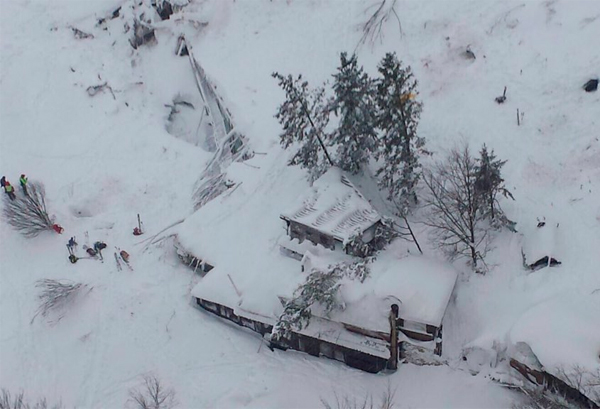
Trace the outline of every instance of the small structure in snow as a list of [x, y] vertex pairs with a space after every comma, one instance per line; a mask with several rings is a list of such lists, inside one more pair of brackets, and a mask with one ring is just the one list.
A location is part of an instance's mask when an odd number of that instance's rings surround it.
[[507, 87], [505, 86], [504, 88], [503, 95], [499, 96], [495, 98], [495, 102], [499, 104], [503, 104], [506, 100], [506, 95]]
[[[282, 213], [280, 217], [286, 222], [288, 235], [292, 239], [298, 239], [301, 244], [305, 240], [332, 250], [343, 249], [349, 254], [361, 257], [367, 256], [383, 248], [385, 244], [376, 239], [377, 229], [382, 227], [382, 217], [365, 198], [339, 168], [333, 167], [318, 179], [304, 196], [301, 205], [287, 212]], [[349, 246], [351, 241], [359, 241], [362, 246]]]
[[595, 79], [591, 79], [584, 84], [583, 89], [587, 92], [592, 92], [597, 90], [598, 88], [599, 79], [597, 78]]
[[471, 50], [470, 45], [468, 45], [465, 50], [462, 54], [463, 57], [468, 60], [475, 60], [476, 58], [476, 57], [473, 51]]
[[539, 220], [535, 229], [526, 235], [524, 244], [522, 251], [524, 266], [532, 270], [536, 270], [550, 266], [550, 267], [562, 264], [556, 257], [556, 243], [558, 232], [559, 224], [544, 220]]

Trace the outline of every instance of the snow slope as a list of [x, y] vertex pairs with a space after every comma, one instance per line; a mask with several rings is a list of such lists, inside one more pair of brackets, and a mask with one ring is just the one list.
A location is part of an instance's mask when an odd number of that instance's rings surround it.
[[[444, 324], [446, 367], [404, 365], [393, 375], [372, 375], [305, 354], [267, 350], [257, 336], [193, 308], [189, 292], [199, 278], [179, 264], [168, 239], [147, 247], [143, 240], [193, 212], [192, 187], [212, 154], [165, 132], [167, 105], [178, 95], [195, 91], [188, 59], [174, 57], [177, 35], [185, 33], [203, 67], [216, 84], [238, 124], [258, 154], [246, 164], [237, 164], [229, 169], [248, 201], [236, 202], [220, 197], [206, 206], [197, 234], [211, 237], [210, 246], [235, 267], [244, 267], [244, 251], [273, 251], [277, 242], [263, 242], [277, 229], [285, 230], [277, 215], [294, 205], [309, 184], [300, 170], [284, 166], [289, 154], [278, 147], [279, 126], [272, 115], [283, 97], [270, 72], [302, 74], [314, 85], [331, 78], [341, 51], [354, 51], [361, 34], [356, 28], [364, 19], [365, 2], [297, 0], [195, 1], [186, 14], [159, 24], [156, 46], [131, 51], [120, 19], [110, 21], [104, 31], [94, 23], [128, 1], [40, 2], [17, 0], [3, 3], [0, 24], [0, 172], [14, 183], [21, 172], [46, 184], [49, 208], [66, 230], [64, 236], [48, 233], [28, 241], [1, 222], [0, 236], [0, 386], [84, 408], [122, 407], [143, 373], [153, 372], [176, 390], [180, 407], [319, 407], [321, 398], [335, 400], [334, 393], [353, 396], [378, 395], [389, 384], [396, 389], [400, 407], [507, 407], [517, 397], [481, 376], [472, 377], [458, 364], [464, 345], [476, 344], [490, 348], [494, 341], [505, 342], [525, 320], [544, 316], [543, 303], [560, 310], [565, 329], [577, 324], [561, 306], [565, 297], [598, 297], [600, 253], [600, 143], [597, 129], [600, 92], [585, 94], [580, 87], [589, 77], [600, 75], [600, 53], [590, 43], [600, 36], [600, 2], [524, 2], [399, 2], [403, 36], [394, 22], [386, 24], [382, 43], [358, 48], [359, 60], [371, 74], [384, 52], [394, 51], [415, 70], [424, 106], [420, 129], [436, 159], [457, 140], [468, 139], [476, 149], [485, 141], [506, 163], [504, 176], [517, 201], [501, 203], [518, 226], [536, 224], [539, 216], [561, 222], [561, 267], [530, 273], [521, 269], [521, 236], [502, 233], [488, 259], [492, 270], [487, 276], [473, 276], [459, 261], [455, 266], [463, 271]], [[30, 323], [37, 307], [35, 281], [42, 278], [64, 278], [83, 282], [94, 288], [58, 322], [39, 318]], [[87, 231], [90, 239], [108, 242], [105, 263], [85, 259], [71, 266], [64, 245], [73, 234], [82, 245]], [[112, 260], [114, 245], [129, 251], [135, 271], [117, 272]], [[255, 248], [231, 250], [241, 235], [257, 237]], [[106, 82], [115, 92], [89, 97], [85, 88]], [[131, 235], [139, 212], [148, 234], [139, 239]], [[71, 26], [93, 34], [95, 39], [75, 40]], [[493, 103], [506, 84], [508, 100], [503, 106]], [[478, 58], [467, 61], [460, 56], [468, 44]], [[545, 352], [554, 335], [535, 337]], [[553, 365], [568, 365], [570, 355], [556, 355]], [[525, 113], [521, 127], [516, 125], [516, 108]], [[584, 321], [593, 327], [599, 315], [590, 314]], [[600, 366], [587, 355], [590, 369]], [[539, 331], [555, 331], [542, 324]]]

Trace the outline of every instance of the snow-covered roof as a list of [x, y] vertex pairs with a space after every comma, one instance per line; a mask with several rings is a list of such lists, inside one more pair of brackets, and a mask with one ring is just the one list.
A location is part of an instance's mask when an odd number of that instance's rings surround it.
[[302, 205], [293, 207], [290, 211], [281, 213], [281, 218], [299, 223], [315, 229], [340, 241], [345, 242], [357, 232], [361, 233], [381, 219], [380, 215], [357, 189], [343, 172], [339, 168], [333, 167], [315, 181], [313, 185], [305, 194], [302, 199]]
[[399, 304], [399, 317], [407, 320], [439, 327], [441, 323], [457, 279], [457, 272], [451, 267], [423, 256], [411, 255], [400, 255], [394, 251], [394, 242], [386, 252], [379, 254], [376, 260], [370, 265], [371, 277], [366, 279], [361, 285], [343, 286], [341, 292], [347, 308], [341, 312], [335, 312], [332, 318], [350, 324], [377, 331], [389, 331], [388, 315], [392, 304]]
[[510, 340], [513, 345], [523, 342], [529, 346], [546, 371], [551, 373], [560, 378], [562, 369], [568, 373], [577, 366], [591, 373], [600, 370], [600, 304], [600, 292], [590, 294], [570, 293], [557, 296], [536, 305], [521, 316], [510, 331]]
[[[296, 332], [305, 335], [348, 348], [385, 359], [389, 359], [390, 355], [390, 350], [386, 341], [381, 340], [346, 330], [342, 324], [315, 316], [313, 316], [308, 326]], [[401, 334], [400, 338], [405, 338]]]

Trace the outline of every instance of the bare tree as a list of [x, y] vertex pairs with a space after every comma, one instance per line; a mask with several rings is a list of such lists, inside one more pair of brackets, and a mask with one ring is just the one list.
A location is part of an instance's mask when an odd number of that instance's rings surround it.
[[47, 230], [52, 230], [53, 224], [48, 214], [45, 201], [45, 190], [43, 184], [36, 182], [30, 182], [27, 186], [27, 194], [17, 196], [16, 200], [5, 200], [4, 212], [4, 216], [9, 224], [26, 237], [34, 237]]
[[135, 405], [136, 409], [170, 409], [176, 406], [175, 393], [173, 389], [169, 388], [165, 388], [161, 381], [154, 375], [145, 375], [143, 378], [144, 381], [142, 386], [130, 391], [130, 399]]
[[[60, 311], [59, 321], [63, 317], [66, 309], [74, 300], [81, 290], [89, 287], [86, 284], [76, 283], [69, 280], [62, 280], [45, 279], [36, 281], [36, 286], [42, 290], [38, 296], [40, 304], [36, 313], [30, 322], [33, 322], [40, 313], [44, 318], [52, 311]], [[87, 292], [93, 290], [92, 286]]]
[[364, 44], [368, 41], [372, 46], [377, 39], [382, 40], [383, 37], [382, 32], [383, 25], [387, 22], [389, 18], [393, 15], [397, 20], [400, 33], [402, 36], [402, 27], [400, 19], [395, 9], [395, 6], [398, 0], [380, 0], [379, 2], [372, 5], [365, 10], [365, 14], [369, 12], [369, 10], [375, 9], [375, 11], [371, 13], [369, 19], [361, 26], [363, 33], [358, 45], [359, 46]]
[[380, 400], [378, 405], [375, 405], [372, 394], [368, 393], [363, 397], [359, 399], [355, 397], [345, 396], [340, 397], [336, 392], [335, 396], [335, 403], [332, 404], [321, 397], [321, 401], [325, 409], [393, 409], [395, 402], [395, 397], [396, 391], [392, 389], [389, 382], [386, 389], [381, 395]]
[[568, 385], [581, 393], [588, 399], [592, 401], [597, 405], [600, 406], [600, 368], [597, 368], [595, 372], [590, 371], [578, 365], [574, 365], [570, 369], [560, 368], [557, 371], [557, 376]]
[[578, 406], [572, 404], [558, 394], [547, 391], [542, 387], [535, 388], [531, 387], [521, 387], [517, 389], [526, 396], [524, 402], [512, 405], [512, 409], [578, 409]]
[[40, 398], [39, 400], [32, 404], [25, 398], [25, 393], [21, 391], [13, 396], [11, 394], [7, 389], [2, 388], [0, 392], [0, 409], [61, 409], [64, 407], [60, 403], [52, 405], [48, 404], [45, 398]]
[[433, 239], [438, 245], [451, 259], [461, 256], [469, 257], [475, 271], [482, 272], [478, 268], [478, 261], [482, 261], [487, 251], [489, 223], [485, 219], [482, 211], [482, 204], [475, 190], [475, 183], [477, 179], [476, 166], [476, 160], [471, 154], [468, 144], [464, 143], [462, 147], [456, 147], [451, 150], [445, 161], [436, 163], [431, 171], [425, 172], [423, 180], [428, 190], [428, 195], [424, 199], [424, 203], [429, 212], [424, 224], [432, 228]]

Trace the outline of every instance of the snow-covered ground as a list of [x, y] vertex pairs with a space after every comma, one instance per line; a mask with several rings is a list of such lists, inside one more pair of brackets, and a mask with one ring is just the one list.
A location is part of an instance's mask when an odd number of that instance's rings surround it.
[[[179, 407], [319, 407], [321, 398], [333, 401], [336, 395], [378, 396], [390, 383], [400, 407], [508, 407], [518, 397], [488, 380], [489, 369], [473, 377], [461, 359], [464, 347], [502, 350], [511, 343], [525, 341], [554, 368], [577, 363], [593, 370], [600, 366], [600, 143], [598, 135], [600, 92], [586, 93], [580, 87], [590, 78], [600, 76], [600, 52], [593, 42], [600, 37], [600, 3], [591, 1], [453, 2], [398, 1], [403, 35], [392, 18], [385, 26], [383, 41], [357, 48], [359, 61], [371, 75], [385, 52], [394, 51], [415, 71], [424, 108], [419, 129], [436, 159], [455, 143], [467, 139], [475, 150], [485, 143], [507, 162], [503, 174], [516, 200], [501, 203], [522, 234], [534, 229], [538, 218], [557, 220], [556, 255], [563, 265], [530, 273], [521, 266], [522, 235], [503, 232], [487, 259], [492, 271], [485, 276], [474, 276], [460, 261], [454, 264], [461, 272], [444, 324], [444, 366], [402, 365], [394, 375], [363, 373], [333, 361], [294, 352], [269, 351], [258, 336], [194, 308], [189, 291], [201, 279], [180, 265], [168, 239], [150, 247], [143, 240], [193, 213], [193, 188], [212, 154], [166, 132], [165, 125], [174, 96], [196, 93], [188, 58], [174, 56], [177, 37], [183, 33], [255, 151], [260, 153], [245, 164], [235, 164], [230, 171], [246, 200], [219, 198], [203, 209], [198, 236], [208, 235], [219, 252], [243, 269], [245, 252], [261, 251], [260, 247], [239, 250], [235, 245], [238, 238], [271, 238], [275, 228], [285, 232], [278, 215], [289, 208], [308, 186], [302, 171], [284, 166], [289, 155], [278, 144], [279, 125], [273, 116], [284, 95], [270, 76], [272, 72], [303, 74], [314, 86], [328, 79], [337, 67], [340, 52], [356, 49], [369, 1], [195, 0], [184, 13], [158, 24], [156, 45], [132, 51], [120, 17], [98, 28], [95, 22], [121, 5], [126, 19], [131, 1], [9, 1], [3, 2], [0, 17], [0, 172], [15, 185], [21, 172], [46, 185], [49, 209], [66, 231], [61, 237], [51, 232], [26, 240], [2, 221], [0, 228], [0, 386], [82, 408], [122, 407], [143, 374], [152, 372], [176, 390]], [[35, 281], [44, 278], [72, 279], [93, 287], [60, 321], [38, 317], [31, 322], [37, 308]], [[104, 264], [91, 259], [69, 264], [65, 244], [71, 235], [84, 245], [86, 231], [90, 242], [103, 239], [108, 245]], [[117, 271], [112, 255], [115, 246], [128, 250], [135, 271]], [[87, 87], [106, 83], [114, 90], [89, 97]], [[133, 237], [137, 213], [142, 215], [147, 235]], [[71, 26], [95, 35], [93, 39], [75, 39]], [[493, 100], [507, 86], [507, 102], [498, 106]], [[469, 44], [477, 59], [468, 60], [460, 56]], [[517, 127], [516, 110], [525, 114]], [[440, 258], [429, 245], [428, 256]]]

